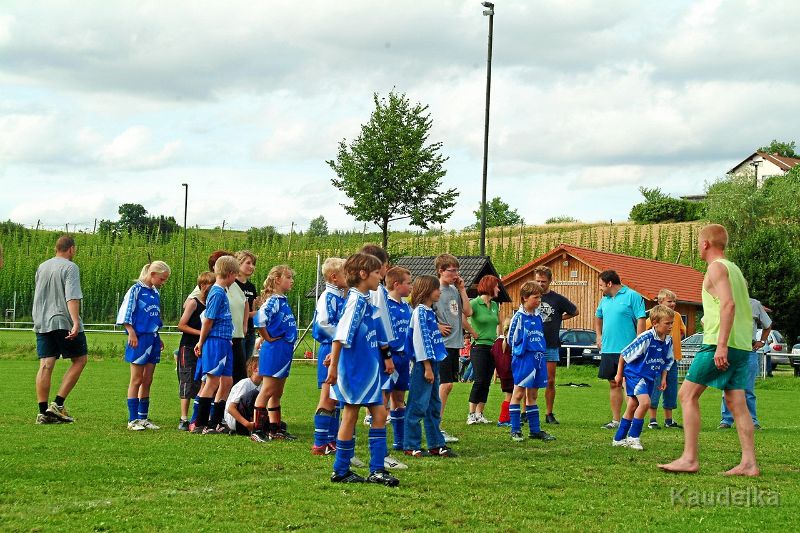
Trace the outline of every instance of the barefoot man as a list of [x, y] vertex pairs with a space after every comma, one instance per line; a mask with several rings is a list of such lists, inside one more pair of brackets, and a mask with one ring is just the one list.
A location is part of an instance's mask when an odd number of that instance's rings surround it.
[[684, 450], [682, 456], [670, 463], [658, 465], [664, 472], [698, 472], [698, 437], [700, 426], [699, 398], [708, 386], [723, 390], [725, 401], [733, 414], [741, 448], [741, 463], [727, 471], [726, 475], [756, 476], [760, 474], [756, 461], [754, 446], [754, 427], [746, 405], [744, 389], [747, 385], [747, 370], [751, 340], [752, 321], [747, 286], [740, 269], [726, 258], [724, 252], [728, 239], [727, 231], [722, 225], [711, 224], [701, 229], [698, 238], [698, 247], [701, 257], [708, 265], [702, 288], [705, 330], [701, 350], [696, 354], [679, 393], [684, 419]]

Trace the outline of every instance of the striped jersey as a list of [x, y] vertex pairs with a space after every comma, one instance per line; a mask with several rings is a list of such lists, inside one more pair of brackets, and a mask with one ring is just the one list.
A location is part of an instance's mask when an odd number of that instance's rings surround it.
[[265, 328], [270, 337], [279, 338], [288, 343], [293, 344], [297, 338], [297, 327], [295, 318], [289, 305], [286, 296], [281, 294], [272, 294], [257, 311], [254, 317], [254, 326], [258, 328]]
[[423, 304], [418, 304], [413, 311], [407, 335], [407, 344], [406, 351], [412, 353], [415, 360], [419, 362], [429, 360], [440, 362], [446, 359], [447, 353], [443, 338], [439, 329], [435, 311]]
[[625, 361], [624, 373], [631, 376], [642, 377], [651, 380], [660, 380], [662, 371], [668, 371], [674, 363], [672, 340], [671, 335], [666, 335], [663, 340], [659, 339], [654, 329], [649, 329], [641, 334], [620, 353]]
[[547, 348], [544, 335], [542, 319], [541, 319], [538, 308], [532, 312], [527, 312], [521, 304], [517, 312], [513, 315], [510, 326], [508, 335], [509, 343], [511, 347], [512, 357], [518, 357], [536, 353], [544, 353]]
[[333, 340], [339, 320], [344, 309], [345, 299], [343, 291], [336, 286], [330, 283], [326, 283], [326, 287], [317, 301], [312, 331], [312, 337], [318, 342], [322, 344], [330, 344]]
[[150, 287], [138, 280], [126, 293], [118, 312], [116, 321], [117, 325], [130, 324], [136, 333], [156, 333], [163, 324], [160, 315], [160, 296], [158, 290], [154, 287]]
[[206, 309], [201, 315], [201, 320], [206, 319], [211, 319], [214, 321], [208, 336], [231, 340], [233, 335], [234, 325], [233, 327], [232, 315], [226, 290], [220, 285], [214, 284], [209, 291], [206, 301]]

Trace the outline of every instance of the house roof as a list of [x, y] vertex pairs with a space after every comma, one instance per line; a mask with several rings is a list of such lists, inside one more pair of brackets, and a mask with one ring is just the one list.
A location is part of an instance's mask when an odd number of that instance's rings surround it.
[[[466, 281], [468, 296], [473, 297], [477, 295], [476, 285], [484, 275], [500, 276], [488, 256], [456, 256], [460, 266], [460, 275]], [[393, 260], [393, 266], [401, 266], [411, 271], [412, 277], [420, 275], [437, 275], [434, 265], [435, 256], [404, 256]], [[496, 299], [500, 303], [512, 301], [501, 281], [500, 286], [500, 293]], [[310, 298], [315, 297], [315, 291], [313, 287], [305, 295]], [[324, 289], [324, 280], [322, 280], [318, 288], [320, 294]]]
[[680, 302], [702, 304], [701, 291], [704, 274], [688, 266], [660, 261], [601, 251], [562, 244], [503, 277], [502, 281], [507, 284], [529, 274], [534, 267], [547, 262], [562, 253], [566, 253], [600, 272], [606, 270], [615, 270], [620, 276], [622, 283], [634, 289], [647, 299], [655, 301], [660, 290], [666, 287], [676, 293]]
[[727, 172], [729, 174], [733, 173], [743, 165], [748, 163], [756, 156], [760, 156], [764, 159], [774, 164], [780, 168], [785, 172], [792, 169], [796, 165], [800, 164], [800, 159], [781, 156], [777, 154], [773, 154], [757, 151], [752, 154], [740, 162]]

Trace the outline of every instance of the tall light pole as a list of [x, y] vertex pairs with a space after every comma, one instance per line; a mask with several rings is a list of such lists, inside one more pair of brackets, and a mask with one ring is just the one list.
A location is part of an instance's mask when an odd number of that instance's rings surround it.
[[183, 296], [183, 292], [182, 292], [185, 288], [185, 276], [186, 254], [187, 225], [188, 197], [188, 184], [186, 183], [181, 184], [185, 189], [184, 221], [183, 228], [183, 254], [182, 265], [181, 288], [181, 296]]
[[758, 168], [760, 164], [764, 161], [763, 159], [760, 155], [756, 155], [750, 163], [750, 165], [754, 167], [755, 175], [755, 186], [757, 189], [759, 185], [758, 176]]
[[483, 11], [483, 15], [489, 17], [488, 47], [487, 56], [487, 72], [486, 93], [485, 116], [484, 146], [483, 157], [482, 192], [481, 211], [480, 255], [485, 257], [486, 225], [486, 196], [487, 182], [488, 160], [488, 146], [490, 103], [491, 71], [492, 50], [493, 28], [494, 4], [485, 0], [482, 4], [486, 9]]

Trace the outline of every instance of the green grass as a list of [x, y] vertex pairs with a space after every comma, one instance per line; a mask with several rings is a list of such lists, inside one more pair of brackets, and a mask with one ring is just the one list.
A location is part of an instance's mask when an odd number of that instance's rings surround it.
[[[0, 529], [13, 531], [192, 530], [413, 530], [525, 531], [690, 530], [741, 530], [746, 524], [756, 530], [800, 529], [799, 402], [800, 380], [783, 375], [770, 381], [780, 388], [758, 389], [759, 412], [765, 429], [755, 437], [763, 474], [759, 479], [729, 479], [718, 474], [738, 461], [736, 433], [716, 430], [720, 395], [710, 391], [702, 400], [704, 429], [701, 435], [701, 473], [691, 476], [665, 475], [654, 466], [679, 454], [683, 440], [681, 432], [644, 430], [644, 452], [610, 448], [611, 433], [598, 427], [608, 420], [607, 385], [595, 378], [595, 366], [559, 369], [560, 382], [587, 382], [590, 388], [559, 387], [556, 406], [561, 425], [551, 430], [559, 440], [546, 444], [538, 441], [510, 442], [506, 428], [464, 425], [469, 384], [456, 384], [445, 419], [445, 429], [461, 437], [458, 459], [409, 459], [410, 469], [398, 473], [402, 485], [397, 490], [376, 486], [338, 486], [328, 482], [333, 458], [311, 456], [311, 417], [317, 398], [313, 365], [295, 363], [282, 401], [285, 418], [298, 441], [255, 444], [242, 437], [192, 435], [176, 431], [178, 405], [174, 365], [168, 358], [158, 367], [152, 391], [151, 418], [164, 428], [159, 432], [127, 432], [125, 396], [129, 366], [118, 360], [91, 361], [67, 403], [76, 424], [35, 426], [36, 407], [33, 384], [38, 364], [30, 354], [23, 359], [0, 361], [0, 373], [5, 377], [0, 414]], [[670, 491], [684, 488], [716, 493], [730, 489], [767, 491], [780, 496], [780, 506], [736, 507], [673, 505]], [[500, 401], [499, 387], [493, 385], [487, 415], [496, 418]], [[367, 459], [365, 428], [359, 424], [358, 456]], [[56, 384], [68, 363], [59, 362], [53, 379]]]

